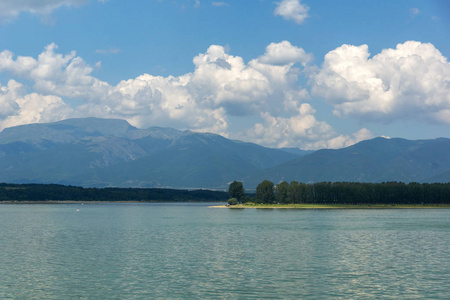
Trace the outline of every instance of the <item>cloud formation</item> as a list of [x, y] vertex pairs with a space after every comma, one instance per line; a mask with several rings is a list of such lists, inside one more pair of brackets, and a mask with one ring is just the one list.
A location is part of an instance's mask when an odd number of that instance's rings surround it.
[[108, 49], [97, 49], [96, 48], [95, 53], [100, 54], [106, 55], [111, 54], [117, 54], [121, 52], [121, 49], [117, 48], [114, 48], [112, 47]]
[[[84, 117], [89, 116], [122, 118], [139, 127], [148, 127], [154, 125], [167, 126], [213, 132], [232, 137], [238, 137], [272, 146], [289, 145], [302, 145], [303, 140], [314, 141], [336, 137], [332, 128], [324, 122], [317, 121], [314, 116], [315, 111], [306, 101], [309, 97], [309, 93], [297, 84], [301, 69], [312, 62], [312, 55], [286, 41], [268, 45], [264, 54], [246, 63], [241, 57], [228, 54], [224, 47], [216, 45], [210, 46], [205, 53], [201, 53], [193, 59], [194, 71], [177, 77], [171, 76], [166, 77], [144, 74], [133, 79], [124, 80], [113, 86], [92, 76], [93, 69], [74, 51], [67, 54], [57, 53], [57, 45], [51, 44], [36, 58], [24, 56], [16, 56], [8, 50], [0, 52], [0, 72], [6, 72], [17, 79], [27, 79], [32, 85], [32, 93], [28, 87], [14, 80], [1, 88], [0, 107], [2, 111], [0, 118], [0, 128], [34, 122], [54, 121], [70, 117]], [[229, 132], [230, 116], [240, 118], [260, 118], [261, 122], [249, 129], [238, 132]]]
[[417, 8], [410, 8], [410, 14], [412, 18], [413, 16], [413, 18], [420, 14], [420, 10]]
[[20, 13], [25, 12], [33, 14], [44, 15], [49, 15], [52, 11], [64, 6], [69, 7], [74, 6], [76, 7], [85, 4], [87, 0], [27, 0], [2, 0], [0, 3], [0, 20], [4, 20], [9, 21], [15, 19]]
[[302, 66], [305, 66], [312, 61], [314, 57], [311, 53], [307, 53], [301, 48], [293, 46], [289, 41], [283, 41], [279, 43], [272, 43], [266, 47], [266, 51], [264, 55], [258, 58], [259, 62], [270, 65], [288, 65], [297, 63], [301, 63]]
[[300, 105], [297, 113], [288, 118], [282, 117], [273, 117], [269, 112], [261, 113], [262, 123], [257, 123], [251, 128], [242, 133], [239, 137], [244, 140], [250, 139], [256, 143], [264, 145], [275, 145], [278, 147], [287, 147], [298, 146], [301, 140], [301, 149], [321, 149], [325, 148], [332, 149], [336, 149], [346, 147], [367, 139], [374, 138], [373, 134], [366, 128], [362, 128], [351, 136], [347, 135], [337, 134], [333, 128], [325, 122], [317, 120], [314, 115], [316, 111], [309, 103], [304, 103]]
[[[56, 44], [49, 44], [38, 57], [18, 56], [7, 50], [0, 52], [0, 73], [7, 73], [12, 79], [0, 87], [0, 129], [11, 126], [35, 122], [48, 122], [73, 117], [85, 117], [89, 116], [126, 119], [133, 125], [143, 128], [155, 125], [212, 132], [274, 147], [287, 146], [308, 149], [344, 147], [373, 136], [371, 132], [364, 128], [351, 135], [338, 133], [332, 126], [316, 117], [314, 101], [307, 89], [299, 85], [299, 77], [306, 76], [305, 69], [317, 70], [309, 75], [311, 92], [314, 97], [323, 97], [333, 105], [335, 116], [385, 122], [411, 118], [450, 124], [450, 67], [448, 61], [433, 45], [412, 41], [397, 45], [396, 49], [386, 49], [371, 58], [367, 46], [343, 45], [327, 54], [321, 67], [314, 67], [312, 55], [286, 41], [268, 44], [263, 54], [246, 63], [241, 57], [229, 54], [224, 46], [213, 45], [193, 58], [194, 70], [181, 76], [155, 76], [146, 74], [111, 85], [93, 76], [94, 69], [73, 51], [66, 54], [58, 53]], [[240, 120], [246, 120], [246, 127], [237, 131], [229, 130], [240, 126], [232, 126]]]
[[218, 7], [225, 6], [229, 6], [229, 3], [223, 2], [212, 2], [212, 4], [210, 5]]
[[439, 123], [450, 124], [450, 65], [446, 58], [431, 44], [412, 41], [408, 41], [392, 49], [386, 49], [371, 58], [367, 45], [358, 46], [348, 45], [343, 45], [326, 54], [322, 67], [311, 79], [313, 95], [323, 97], [334, 105], [334, 113], [338, 116], [345, 117], [349, 116], [360, 119], [386, 122], [390, 122], [401, 119], [420, 119]]
[[[332, 137], [334, 132], [331, 126], [324, 122], [318, 122], [314, 116], [315, 110], [310, 104], [302, 103], [298, 109], [297, 113], [288, 118], [279, 116], [280, 117], [274, 117], [268, 112], [261, 112], [262, 122], [256, 124], [250, 129], [246, 131], [244, 137], [248, 137], [252, 136], [256, 143], [268, 145], [277, 145], [281, 147], [287, 147], [295, 143], [296, 140], [305, 140], [309, 142], [319, 139], [328, 139]], [[306, 149], [308, 146], [305, 143]]]
[[11, 79], [6, 86], [0, 86], [0, 129], [13, 126], [20, 124], [47, 122], [51, 122], [56, 121], [70, 117], [74, 110], [63, 101], [60, 97], [52, 95], [43, 95], [36, 93], [27, 94], [23, 85]]
[[298, 24], [302, 24], [308, 16], [309, 6], [302, 4], [300, 0], [283, 0], [275, 3], [277, 6], [274, 12], [275, 16], [281, 16], [287, 20], [292, 20]]
[[13, 75], [34, 81], [33, 88], [40, 93], [53, 94], [60, 96], [73, 97], [82, 97], [88, 99], [101, 97], [107, 90], [110, 85], [97, 79], [90, 75], [93, 69], [85, 63], [83, 59], [77, 56], [75, 51], [65, 55], [56, 53], [57, 46], [53, 43], [45, 47], [45, 51], [40, 54], [37, 59], [31, 57], [19, 56], [15, 59], [13, 53], [7, 50], [0, 52], [0, 72], [8, 71]]

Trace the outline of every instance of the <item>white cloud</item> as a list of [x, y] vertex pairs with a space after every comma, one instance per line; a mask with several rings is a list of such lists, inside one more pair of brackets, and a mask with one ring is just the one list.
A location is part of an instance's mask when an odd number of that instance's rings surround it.
[[261, 114], [263, 122], [255, 124], [252, 128], [245, 131], [236, 137], [245, 140], [251, 140], [256, 143], [276, 147], [299, 147], [303, 149], [319, 149], [324, 148], [335, 149], [349, 146], [363, 140], [368, 139], [373, 137], [372, 133], [368, 130], [364, 128], [355, 133], [351, 136], [345, 135], [338, 135], [332, 127], [325, 122], [317, 120], [314, 115], [316, 111], [310, 104], [303, 103], [298, 110], [297, 114], [287, 117], [275, 117], [267, 112]]
[[121, 52], [121, 49], [112, 47], [108, 49], [97, 49], [96, 48], [95, 53], [100, 54], [106, 55], [111, 54], [117, 54]]
[[[219, 106], [207, 106], [198, 101], [191, 93], [188, 86], [190, 82], [191, 78], [190, 74], [178, 77], [170, 77], [153, 76], [148, 74], [144, 74], [136, 78], [121, 82], [116, 86], [111, 88], [108, 96], [103, 99], [100, 105], [105, 105], [108, 109], [108, 114], [129, 120], [130, 122], [139, 127], [147, 127], [152, 125], [169, 126], [179, 128], [188, 128], [202, 130], [208, 130], [219, 133], [226, 133], [227, 123], [224, 110]], [[87, 106], [92, 109], [92, 103]]]
[[23, 124], [53, 122], [68, 118], [73, 115], [73, 109], [63, 102], [61, 98], [56, 96], [50, 95], [45, 96], [36, 93], [32, 93], [24, 96], [24, 97], [16, 99], [16, 102], [20, 107], [16, 114], [9, 116], [2, 122], [0, 127], [3, 128]]
[[64, 6], [69, 7], [73, 6], [76, 7], [85, 4], [88, 0], [2, 0], [0, 3], [0, 20], [4, 20], [9, 21], [15, 19], [20, 13], [25, 12], [33, 14], [44, 15], [48, 15], [53, 11], [59, 8]]
[[26, 94], [23, 85], [13, 80], [10, 80], [7, 86], [0, 86], [0, 130], [1, 130], [7, 127], [31, 123], [48, 122], [56, 121], [70, 117], [74, 110], [64, 103], [60, 97], [52, 95], [45, 96], [36, 93]]
[[145, 74], [135, 79], [123, 81], [116, 86], [111, 88], [108, 98], [108, 106], [114, 114], [130, 115], [137, 114], [144, 117], [133, 117], [131, 121], [136, 125], [143, 127], [157, 124], [178, 127], [185, 127], [202, 131], [211, 131], [222, 134], [227, 135], [228, 121], [227, 116], [232, 115], [240, 116], [251, 115], [257, 115], [263, 111], [296, 109], [302, 99], [307, 98], [308, 94], [305, 90], [297, 87], [297, 69], [293, 68], [294, 62], [302, 60], [297, 58], [288, 65], [282, 66], [263, 64], [257, 58], [246, 65], [241, 57], [229, 55], [222, 46], [211, 45], [205, 53], [201, 53], [193, 59], [195, 70], [191, 73], [176, 77], [164, 77]]
[[307, 147], [307, 143], [319, 139], [326, 139], [330, 138], [334, 135], [334, 131], [327, 123], [318, 121], [314, 116], [315, 111], [312, 106], [306, 103], [300, 104], [300, 106], [296, 114], [290, 117], [274, 117], [268, 112], [261, 113], [261, 115], [263, 122], [255, 124], [252, 128], [243, 133], [242, 139], [251, 140], [259, 144], [270, 145], [276, 147], [283, 147], [302, 144], [303, 147]]
[[[305, 101], [309, 99], [309, 92], [298, 85], [298, 77], [302, 66], [307, 66], [312, 60], [312, 55], [286, 41], [268, 45], [265, 53], [247, 63], [240, 57], [228, 54], [224, 47], [216, 45], [210, 46], [205, 53], [201, 53], [192, 59], [196, 68], [191, 72], [178, 77], [172, 76], [164, 77], [145, 74], [132, 79], [124, 80], [113, 86], [92, 76], [93, 69], [73, 51], [65, 55], [56, 52], [57, 48], [56, 44], [49, 44], [37, 58], [13, 55], [10, 51], [0, 52], [0, 72], [6, 72], [16, 79], [26, 79], [32, 83], [32, 92], [27, 92], [30, 88], [13, 80], [1, 88], [0, 103], [0, 128], [33, 122], [48, 122], [70, 117], [86, 117], [91, 116], [127, 119], [133, 125], [143, 128], [155, 125], [189, 129], [219, 133], [225, 136], [236, 137], [270, 146], [299, 146], [312, 149], [315, 145], [336, 145], [338, 135], [330, 125], [315, 118], [315, 110]], [[230, 116], [237, 118], [243, 117], [254, 120], [254, 126], [240, 133], [229, 131]], [[346, 144], [351, 137], [343, 137], [338, 141], [342, 144]]]
[[327, 140], [319, 140], [309, 144], [309, 148], [314, 149], [337, 149], [345, 147], [348, 147], [364, 140], [374, 138], [374, 136], [367, 128], [362, 128], [350, 136], [348, 135], [338, 135], [331, 138]]
[[246, 65], [241, 57], [233, 56], [227, 54], [222, 46], [218, 46], [212, 45], [205, 54], [200, 54], [194, 58], [195, 70], [190, 79], [189, 87], [193, 95], [206, 106], [223, 106], [232, 114], [247, 114], [251, 110], [256, 110], [260, 100], [266, 98], [271, 91], [271, 87], [269, 79], [260, 72]]
[[273, 13], [282, 17], [287, 20], [292, 20], [297, 23], [301, 24], [305, 21], [308, 16], [309, 7], [305, 4], [301, 4], [301, 0], [283, 0], [280, 2], [276, 2], [277, 7]]
[[300, 62], [304, 67], [313, 60], [313, 56], [311, 53], [307, 53], [301, 48], [293, 46], [289, 41], [283, 41], [280, 43], [272, 43], [266, 47], [266, 51], [264, 55], [258, 58], [259, 62], [261, 63], [273, 65], [285, 65], [292, 64]]
[[417, 8], [411, 8], [410, 11], [410, 13], [413, 18], [417, 16], [419, 13], [420, 15], [420, 10]]
[[16, 104], [16, 99], [20, 96], [23, 91], [23, 85], [11, 79], [6, 86], [0, 86], [0, 118], [8, 117], [8, 116], [13, 114], [17, 111], [19, 107], [17, 103]]
[[79, 57], [77, 57], [75, 50], [66, 55], [54, 53], [58, 46], [51, 44], [46, 47], [44, 52], [39, 55], [37, 60], [31, 57], [18, 56], [15, 60], [12, 52], [6, 50], [0, 53], [0, 72], [9, 71], [14, 75], [34, 81], [34, 89], [40, 93], [55, 94], [60, 96], [75, 97], [82, 97], [88, 99], [101, 97], [108, 90], [108, 84], [97, 79], [89, 74], [94, 70], [89, 66]]
[[339, 116], [350, 116], [367, 120], [389, 122], [406, 118], [423, 119], [450, 124], [448, 116], [450, 109], [450, 65], [446, 58], [432, 44], [409, 41], [399, 45], [394, 49], [386, 49], [369, 59], [368, 45], [358, 46], [344, 45], [326, 54], [322, 68], [312, 76], [312, 94], [326, 98], [333, 104], [335, 109], [334, 113]]
[[212, 4], [210, 5], [218, 7], [225, 6], [229, 6], [229, 3], [223, 2], [212, 2]]

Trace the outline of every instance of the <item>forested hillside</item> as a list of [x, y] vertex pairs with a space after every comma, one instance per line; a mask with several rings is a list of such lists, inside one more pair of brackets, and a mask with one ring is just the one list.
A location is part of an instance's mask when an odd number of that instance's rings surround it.
[[312, 152], [293, 148], [272, 149], [249, 143], [228, 139], [216, 134], [177, 130], [170, 128], [153, 127], [146, 129], [135, 128], [123, 120], [87, 118], [83, 119], [72, 119], [46, 124], [32, 124], [7, 128], [0, 133], [0, 182], [56, 184], [90, 187], [131, 187], [191, 189], [207, 188], [225, 190], [232, 180], [242, 181], [248, 189], [254, 189], [265, 178], [275, 183], [296, 181], [309, 183], [320, 182], [360, 182], [377, 183], [391, 181], [430, 183], [439, 182], [443, 183], [450, 182], [450, 139], [416, 140], [378, 138], [364, 141], [343, 149], [324, 149]]
[[265, 178], [276, 183], [283, 181], [296, 181], [309, 183], [326, 181], [333, 182], [365, 182], [378, 183], [392, 181], [429, 183], [438, 182], [444, 183], [450, 181], [450, 139], [419, 140], [415, 141], [395, 138], [396, 139], [376, 138], [371, 140], [367, 140], [346, 148], [333, 150], [329, 149], [319, 150], [313, 153], [259, 172], [243, 180], [244, 184], [249, 187], [255, 186]]

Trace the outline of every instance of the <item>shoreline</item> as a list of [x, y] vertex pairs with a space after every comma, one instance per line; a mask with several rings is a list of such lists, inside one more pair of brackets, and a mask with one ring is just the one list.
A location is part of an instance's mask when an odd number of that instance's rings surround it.
[[32, 201], [26, 200], [22, 201], [14, 200], [16, 201], [10, 200], [3, 200], [5, 201], [0, 200], [0, 205], [5, 204], [100, 204], [129, 203], [219, 203], [219, 201], [175, 201], [141, 201], [133, 200], [111, 201], [99, 201], [95, 200], [91, 201], [90, 200], [86, 201], [76, 200], [40, 200]]
[[450, 204], [430, 204], [426, 205], [420, 204], [401, 204], [393, 205], [389, 204], [367, 205], [361, 205], [339, 204], [250, 204], [236, 204], [238, 205], [226, 206], [228, 205], [218, 206], [208, 206], [211, 208], [220, 208], [243, 209], [247, 208], [266, 209], [450, 209]]
[[[239, 204], [230, 206], [226, 204], [221, 205], [212, 205], [207, 208], [219, 208], [242, 209], [248, 208], [265, 209], [450, 209], [450, 204], [394, 204], [396, 205], [388, 204], [366, 205], [338, 204]], [[0, 205], [5, 204], [13, 204], [17, 205], [24, 204], [71, 204], [106, 204], [147, 203], [216, 203], [218, 202], [196, 201], [137, 201], [133, 200], [113, 201], [99, 201], [59, 200], [48, 200], [26, 201], [17, 201], [6, 200], [4, 201], [0, 201]]]
[[47, 200], [27, 201], [29, 200], [23, 201], [15, 201], [8, 200], [4, 201], [0, 201], [0, 205], [3, 204], [83, 204], [88, 203], [86, 204], [93, 203], [91, 204], [104, 203], [152, 203], [154, 202], [146, 201], [87, 201], [65, 200]]

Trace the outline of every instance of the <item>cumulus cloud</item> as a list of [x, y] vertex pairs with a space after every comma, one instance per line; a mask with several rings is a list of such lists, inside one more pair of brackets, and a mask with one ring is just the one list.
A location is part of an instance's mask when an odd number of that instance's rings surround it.
[[292, 20], [297, 23], [301, 24], [305, 21], [308, 16], [309, 6], [302, 4], [300, 0], [284, 0], [275, 3], [277, 6], [273, 14], [281, 16], [287, 20]]
[[[191, 74], [178, 77], [168, 76], [170, 77], [154, 76], [145, 74], [136, 78], [120, 82], [117, 86], [111, 87], [108, 95], [103, 99], [101, 104], [107, 106], [108, 114], [129, 120], [134, 125], [141, 127], [146, 127], [154, 125], [169, 126], [179, 128], [188, 128], [215, 132], [223, 134], [226, 133], [227, 126], [227, 122], [224, 109], [217, 105], [206, 105], [200, 102], [195, 98], [190, 90]], [[92, 103], [87, 107], [92, 110]]]
[[[264, 54], [246, 63], [241, 57], [230, 55], [223, 46], [211, 45], [205, 53], [200, 53], [193, 59], [194, 67], [193, 72], [178, 76], [155, 76], [146, 74], [111, 85], [92, 76], [93, 69], [73, 51], [66, 54], [57, 53], [57, 45], [49, 44], [38, 57], [17, 56], [6, 50], [0, 53], [0, 72], [7, 73], [16, 79], [24, 79], [31, 83], [31, 88], [14, 80], [9, 81], [6, 86], [0, 86], [0, 128], [34, 122], [49, 122], [71, 117], [83, 117], [92, 116], [124, 119], [141, 128], [157, 125], [211, 132], [255, 142], [268, 146], [296, 146], [311, 148], [321, 145], [333, 147], [350, 143], [354, 137], [339, 136], [330, 125], [315, 118], [315, 109], [307, 102], [310, 96], [307, 90], [298, 85], [298, 80], [303, 68], [311, 63], [313, 57], [300, 48], [285, 41], [268, 45]], [[248, 128], [238, 132], [229, 132], [230, 117], [256, 120]]]
[[279, 43], [272, 43], [266, 47], [266, 53], [257, 60], [262, 63], [272, 65], [286, 65], [293, 64], [298, 62], [305, 66], [313, 60], [313, 56], [311, 53], [307, 53], [301, 48], [294, 46], [288, 41], [283, 41]]
[[345, 147], [348, 147], [364, 140], [375, 138], [371, 131], [365, 128], [362, 128], [356, 132], [351, 135], [344, 135], [340, 134], [328, 139], [318, 140], [313, 142], [308, 145], [310, 149], [337, 149]]
[[339, 116], [349, 116], [377, 121], [389, 122], [401, 119], [412, 118], [450, 124], [449, 112], [450, 108], [450, 65], [446, 58], [431, 44], [412, 41], [408, 41], [392, 49], [386, 49], [371, 58], [366, 45], [358, 46], [344, 45], [328, 53], [325, 57], [322, 68], [311, 77], [312, 90], [313, 94], [324, 98], [334, 105], [334, 113]]
[[317, 120], [314, 115], [316, 111], [310, 104], [302, 103], [296, 114], [289, 117], [274, 117], [268, 112], [262, 113], [261, 115], [263, 122], [255, 124], [253, 127], [243, 132], [239, 137], [244, 140], [252, 140], [259, 144], [280, 147], [284, 147], [301, 146], [302, 149], [319, 149], [324, 148], [335, 149], [349, 146], [366, 139], [372, 138], [373, 134], [369, 130], [364, 128], [355, 133], [351, 136], [337, 134], [333, 128], [325, 122]]
[[31, 123], [48, 122], [56, 121], [67, 118], [73, 113], [73, 109], [66, 104], [60, 97], [52, 95], [41, 95], [36, 93], [26, 94], [23, 85], [11, 79], [6, 86], [0, 86], [0, 130], [1, 130], [7, 127]]
[[309, 142], [319, 139], [326, 139], [331, 138], [334, 134], [332, 127], [325, 122], [318, 121], [314, 116], [315, 110], [310, 104], [304, 103], [300, 105], [300, 106], [296, 114], [289, 117], [274, 117], [268, 112], [261, 113], [261, 115], [263, 122], [255, 124], [252, 128], [243, 133], [242, 139], [251, 139], [260, 144], [269, 145], [275, 145], [279, 147], [284, 147], [297, 144], [300, 140], [305, 148], [306, 145], [305, 140]]
[[56, 53], [57, 45], [51, 44], [45, 48], [45, 51], [40, 54], [37, 59], [30, 57], [19, 56], [15, 58], [13, 53], [7, 50], [0, 52], [0, 72], [8, 71], [14, 75], [34, 81], [34, 89], [39, 92], [50, 94], [52, 93], [60, 96], [75, 97], [82, 97], [88, 99], [100, 97], [103, 93], [107, 92], [108, 84], [97, 79], [90, 75], [93, 70], [90, 66], [86, 64], [82, 58], [76, 56], [75, 50], [68, 54], [64, 55]]
[[11, 79], [6, 86], [0, 86], [0, 117], [7, 117], [13, 114], [17, 111], [19, 107], [16, 100], [20, 95], [23, 90], [23, 85]]
[[[298, 79], [298, 70], [294, 67], [295, 63], [308, 60], [300, 56], [284, 58], [286, 65], [273, 65], [260, 62], [260, 58], [255, 59], [246, 64], [241, 57], [228, 54], [224, 46], [212, 45], [205, 52], [194, 57], [193, 61], [195, 68], [193, 72], [177, 77], [170, 76], [166, 77], [145, 74], [133, 79], [123, 81], [110, 89], [107, 103], [111, 114], [121, 114], [138, 126], [144, 127], [156, 124], [160, 124], [177, 127], [185, 127], [202, 131], [210, 131], [222, 134], [228, 135], [227, 129], [229, 125], [228, 116], [247, 116], [258, 115], [262, 111], [285, 111], [291, 109], [296, 109], [300, 102], [308, 97], [308, 92], [296, 86]], [[282, 43], [288, 48], [293, 48], [291, 44]], [[296, 48], [301, 54], [304, 49]], [[140, 115], [129, 118], [132, 114]]]
[[263, 74], [257, 70], [246, 65], [241, 57], [229, 55], [222, 46], [212, 45], [205, 54], [200, 54], [194, 58], [195, 69], [194, 73], [190, 75], [189, 87], [193, 95], [206, 106], [223, 106], [231, 114], [246, 114], [254, 110], [258, 109], [261, 99], [266, 98], [271, 92], [271, 84], [269, 79]]

